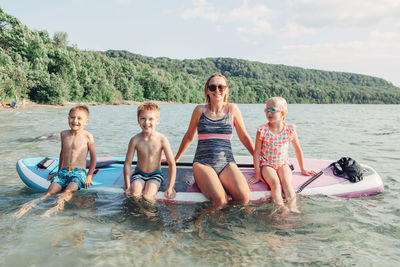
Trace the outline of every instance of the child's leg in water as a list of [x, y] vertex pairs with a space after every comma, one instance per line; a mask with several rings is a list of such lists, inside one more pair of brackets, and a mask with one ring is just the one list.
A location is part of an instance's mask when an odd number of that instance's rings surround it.
[[282, 212], [287, 212], [288, 209], [285, 207], [282, 196], [282, 190], [280, 180], [277, 171], [271, 167], [265, 165], [262, 169], [262, 175], [270, 187], [271, 189], [271, 196], [274, 203], [280, 208]]
[[142, 197], [142, 193], [145, 186], [145, 181], [141, 180], [143, 179], [138, 179], [134, 181], [133, 181], [131, 185], [131, 189], [132, 195], [134, 199], [140, 199]]
[[152, 180], [150, 180], [146, 182], [145, 187], [143, 193], [143, 198], [147, 201], [151, 203], [155, 203], [155, 196], [159, 190], [160, 184], [158, 181]]
[[64, 192], [59, 195], [57, 201], [56, 206], [46, 211], [42, 216], [44, 217], [48, 217], [52, 214], [60, 210], [63, 210], [65, 205], [65, 202], [69, 201], [72, 197], [72, 192], [76, 191], [80, 188], [79, 187], [75, 182], [70, 182]]
[[31, 209], [36, 206], [39, 201], [42, 200], [42, 196], [41, 198], [34, 199], [22, 205], [22, 206], [19, 210], [14, 213], [13, 214], [12, 216], [16, 218], [20, 218]]
[[62, 186], [60, 184], [53, 182], [52, 182], [49, 187], [45, 195], [41, 197], [30, 201], [24, 204], [23, 205], [18, 211], [13, 214], [14, 217], [19, 218], [21, 217], [31, 209], [36, 206], [39, 201], [44, 199], [49, 196], [57, 193], [61, 191], [62, 190]]
[[278, 171], [279, 178], [282, 185], [285, 197], [288, 203], [288, 207], [291, 212], [300, 213], [297, 206], [296, 194], [294, 189], [292, 185], [292, 172], [289, 166], [287, 165], [283, 165]]

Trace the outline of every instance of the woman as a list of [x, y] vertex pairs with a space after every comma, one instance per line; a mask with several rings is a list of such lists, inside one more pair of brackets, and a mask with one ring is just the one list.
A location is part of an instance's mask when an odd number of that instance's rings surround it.
[[194, 109], [188, 129], [182, 140], [177, 154], [175, 159], [178, 161], [187, 148], [192, 142], [195, 137], [196, 132], [198, 132], [198, 144], [193, 163], [193, 170], [194, 178], [199, 188], [204, 195], [211, 200], [213, 208], [217, 209], [222, 207], [227, 204], [230, 195], [235, 202], [246, 204], [249, 200], [250, 191], [246, 180], [234, 160], [231, 147], [231, 139], [234, 126], [240, 140], [252, 156], [254, 151], [254, 146], [247, 132], [239, 109], [235, 104], [227, 102], [229, 91], [227, 79], [222, 74], [213, 74], [207, 81], [204, 88], [204, 93], [207, 101], [207, 105], [199, 105]]

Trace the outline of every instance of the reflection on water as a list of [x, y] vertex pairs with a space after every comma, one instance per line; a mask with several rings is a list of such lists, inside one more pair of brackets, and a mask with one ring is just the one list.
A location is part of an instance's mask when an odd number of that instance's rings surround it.
[[35, 142], [51, 140], [60, 140], [60, 134], [58, 133], [49, 133], [51, 134], [46, 134], [42, 135], [32, 138], [18, 138], [17, 141], [22, 142]]
[[[400, 260], [400, 231], [398, 226], [400, 222], [398, 174], [400, 170], [399, 159], [400, 121], [398, 117], [400, 105], [289, 105], [288, 122], [296, 123], [305, 157], [332, 159], [349, 156], [373, 167], [381, 174], [385, 187], [385, 194], [357, 199], [347, 199], [323, 197], [317, 198], [300, 197], [298, 204], [303, 214], [281, 215], [271, 203], [252, 204], [245, 206], [230, 205], [219, 211], [205, 213], [208, 203], [184, 205], [158, 203], [154, 206], [124, 198], [123, 194], [88, 191], [75, 192], [63, 210], [46, 219], [40, 216], [55, 205], [58, 196], [49, 197], [18, 220], [10, 216], [23, 204], [42, 195], [27, 188], [18, 177], [15, 170], [15, 163], [19, 158], [41, 156], [58, 156], [60, 147], [59, 140], [50, 136], [67, 128], [67, 118], [68, 108], [43, 108], [12, 111], [0, 111], [1, 134], [0, 143], [0, 266], [53, 265], [55, 261], [60, 264], [112, 266], [117, 265], [188, 266], [245, 265], [253, 266], [288, 265], [364, 265], [391, 266]], [[136, 106], [91, 106], [90, 124], [85, 128], [95, 136], [97, 156], [119, 156], [125, 154], [130, 137], [140, 130], [136, 120]], [[161, 105], [161, 122], [157, 129], [167, 136], [175, 153], [187, 127], [194, 105]], [[240, 105], [249, 134], [254, 138], [256, 127], [264, 122], [263, 105]], [[235, 135], [233, 139], [233, 150], [236, 155], [248, 155]], [[195, 144], [188, 148], [187, 154], [194, 154]]]

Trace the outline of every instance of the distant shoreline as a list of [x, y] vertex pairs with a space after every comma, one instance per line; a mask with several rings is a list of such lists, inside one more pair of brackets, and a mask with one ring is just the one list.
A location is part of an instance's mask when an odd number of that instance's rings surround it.
[[[121, 103], [113, 103], [107, 104], [101, 103], [97, 103], [75, 102], [67, 102], [63, 104], [41, 104], [30, 101], [26, 101], [23, 105], [20, 101], [18, 104], [18, 108], [16, 108], [16, 110], [21, 109], [42, 108], [49, 108], [68, 107], [72, 107], [81, 104], [89, 106], [108, 106], [135, 105], [139, 105], [145, 101], [141, 102], [137, 101], [124, 101]], [[171, 102], [157, 101], [150, 101], [159, 104], [183, 104], [181, 103]], [[0, 106], [0, 110], [13, 110], [14, 108]]]

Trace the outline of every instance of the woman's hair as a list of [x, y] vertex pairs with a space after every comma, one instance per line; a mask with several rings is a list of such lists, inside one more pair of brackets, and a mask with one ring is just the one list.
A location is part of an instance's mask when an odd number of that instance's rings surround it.
[[268, 104], [268, 103], [274, 107], [276, 107], [280, 109], [280, 110], [285, 112], [286, 114], [287, 112], [287, 103], [285, 99], [281, 97], [272, 97], [267, 100], [266, 104]]
[[227, 101], [229, 94], [229, 87], [228, 82], [225, 76], [221, 74], [215, 73], [210, 76], [205, 84], [204, 89], [204, 93], [207, 103], [210, 104], [210, 98], [208, 94], [207, 95], [209, 83], [210, 82], [212, 78], [216, 77], [220, 77], [224, 79], [226, 83], [227, 87], [225, 90], [227, 90], [224, 98], [224, 102], [228, 102]]

